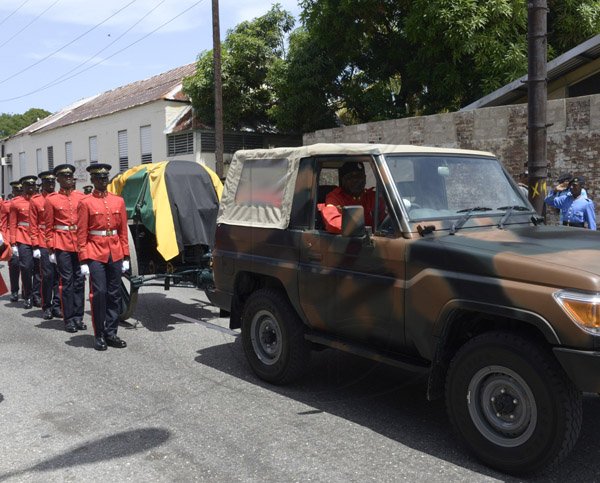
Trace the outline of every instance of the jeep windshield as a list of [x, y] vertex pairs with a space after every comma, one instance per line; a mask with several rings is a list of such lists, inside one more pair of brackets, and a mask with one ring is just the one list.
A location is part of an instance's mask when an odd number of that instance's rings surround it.
[[[457, 218], [465, 221], [469, 218], [479, 216], [495, 216], [502, 217], [508, 212], [533, 212], [532, 207], [516, 186], [496, 159], [470, 156], [430, 155], [387, 155], [386, 160], [399, 194], [411, 221], [434, 220]], [[503, 217], [504, 224], [508, 217]]]

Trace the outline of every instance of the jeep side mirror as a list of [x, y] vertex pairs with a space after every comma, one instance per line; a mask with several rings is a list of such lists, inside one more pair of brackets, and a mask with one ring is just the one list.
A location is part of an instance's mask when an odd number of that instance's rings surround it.
[[346, 237], [361, 238], [366, 236], [364, 209], [362, 206], [346, 206], [342, 208], [342, 236]]

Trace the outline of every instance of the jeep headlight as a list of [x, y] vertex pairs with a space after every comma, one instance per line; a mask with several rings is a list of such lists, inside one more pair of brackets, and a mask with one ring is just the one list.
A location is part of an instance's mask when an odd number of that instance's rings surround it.
[[589, 294], [565, 291], [559, 291], [554, 294], [554, 298], [571, 319], [587, 332], [591, 333], [595, 335], [600, 335], [600, 294]]

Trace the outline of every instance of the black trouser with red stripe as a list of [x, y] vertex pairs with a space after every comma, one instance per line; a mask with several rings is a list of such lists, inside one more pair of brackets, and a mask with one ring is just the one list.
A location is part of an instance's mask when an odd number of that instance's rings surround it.
[[20, 269], [19, 264], [19, 258], [13, 255], [8, 262], [9, 270], [10, 286], [11, 294], [18, 294], [19, 290]]
[[41, 295], [42, 309], [45, 310], [50, 308], [55, 309], [59, 309], [61, 305], [59, 294], [59, 278], [56, 265], [50, 262], [49, 257], [49, 252], [47, 248], [40, 248], [41, 256], [39, 260], [41, 280]]
[[40, 259], [34, 257], [33, 264], [33, 270], [32, 293], [32, 299], [35, 301], [40, 302], [42, 297], [41, 276], [41, 268]]
[[22, 243], [17, 243], [19, 256], [18, 257], [20, 273], [21, 275], [23, 296], [25, 300], [32, 298], [32, 287], [34, 263], [33, 252], [33, 246]]
[[63, 315], [63, 319], [66, 323], [82, 321], [84, 312], [84, 295], [85, 279], [81, 274], [80, 269], [80, 265], [77, 253], [59, 250], [55, 250], [55, 254], [57, 263], [57, 268], [59, 276], [59, 290]]
[[114, 262], [111, 257], [107, 263], [92, 260], [88, 262], [90, 273], [90, 301], [92, 312], [92, 320], [95, 336], [113, 337], [117, 335], [118, 323], [118, 318], [121, 307], [121, 278], [122, 260]]

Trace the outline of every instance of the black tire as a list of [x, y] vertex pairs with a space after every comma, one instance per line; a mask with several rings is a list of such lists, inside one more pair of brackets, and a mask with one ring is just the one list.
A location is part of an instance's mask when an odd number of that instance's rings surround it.
[[304, 337], [304, 326], [285, 295], [279, 291], [268, 289], [260, 289], [252, 294], [244, 305], [241, 322], [242, 330], [242, 343], [246, 357], [252, 369], [258, 377], [270, 383], [282, 385], [292, 382], [301, 376], [306, 370], [310, 355], [310, 347]]
[[582, 420], [582, 395], [570, 381], [549, 350], [539, 344], [512, 333], [504, 332], [489, 332], [476, 337], [465, 344], [454, 357], [449, 368], [446, 381], [446, 406], [453, 427], [473, 453], [487, 465], [501, 471], [514, 474], [529, 474], [559, 463], [569, 454], [578, 439]]

